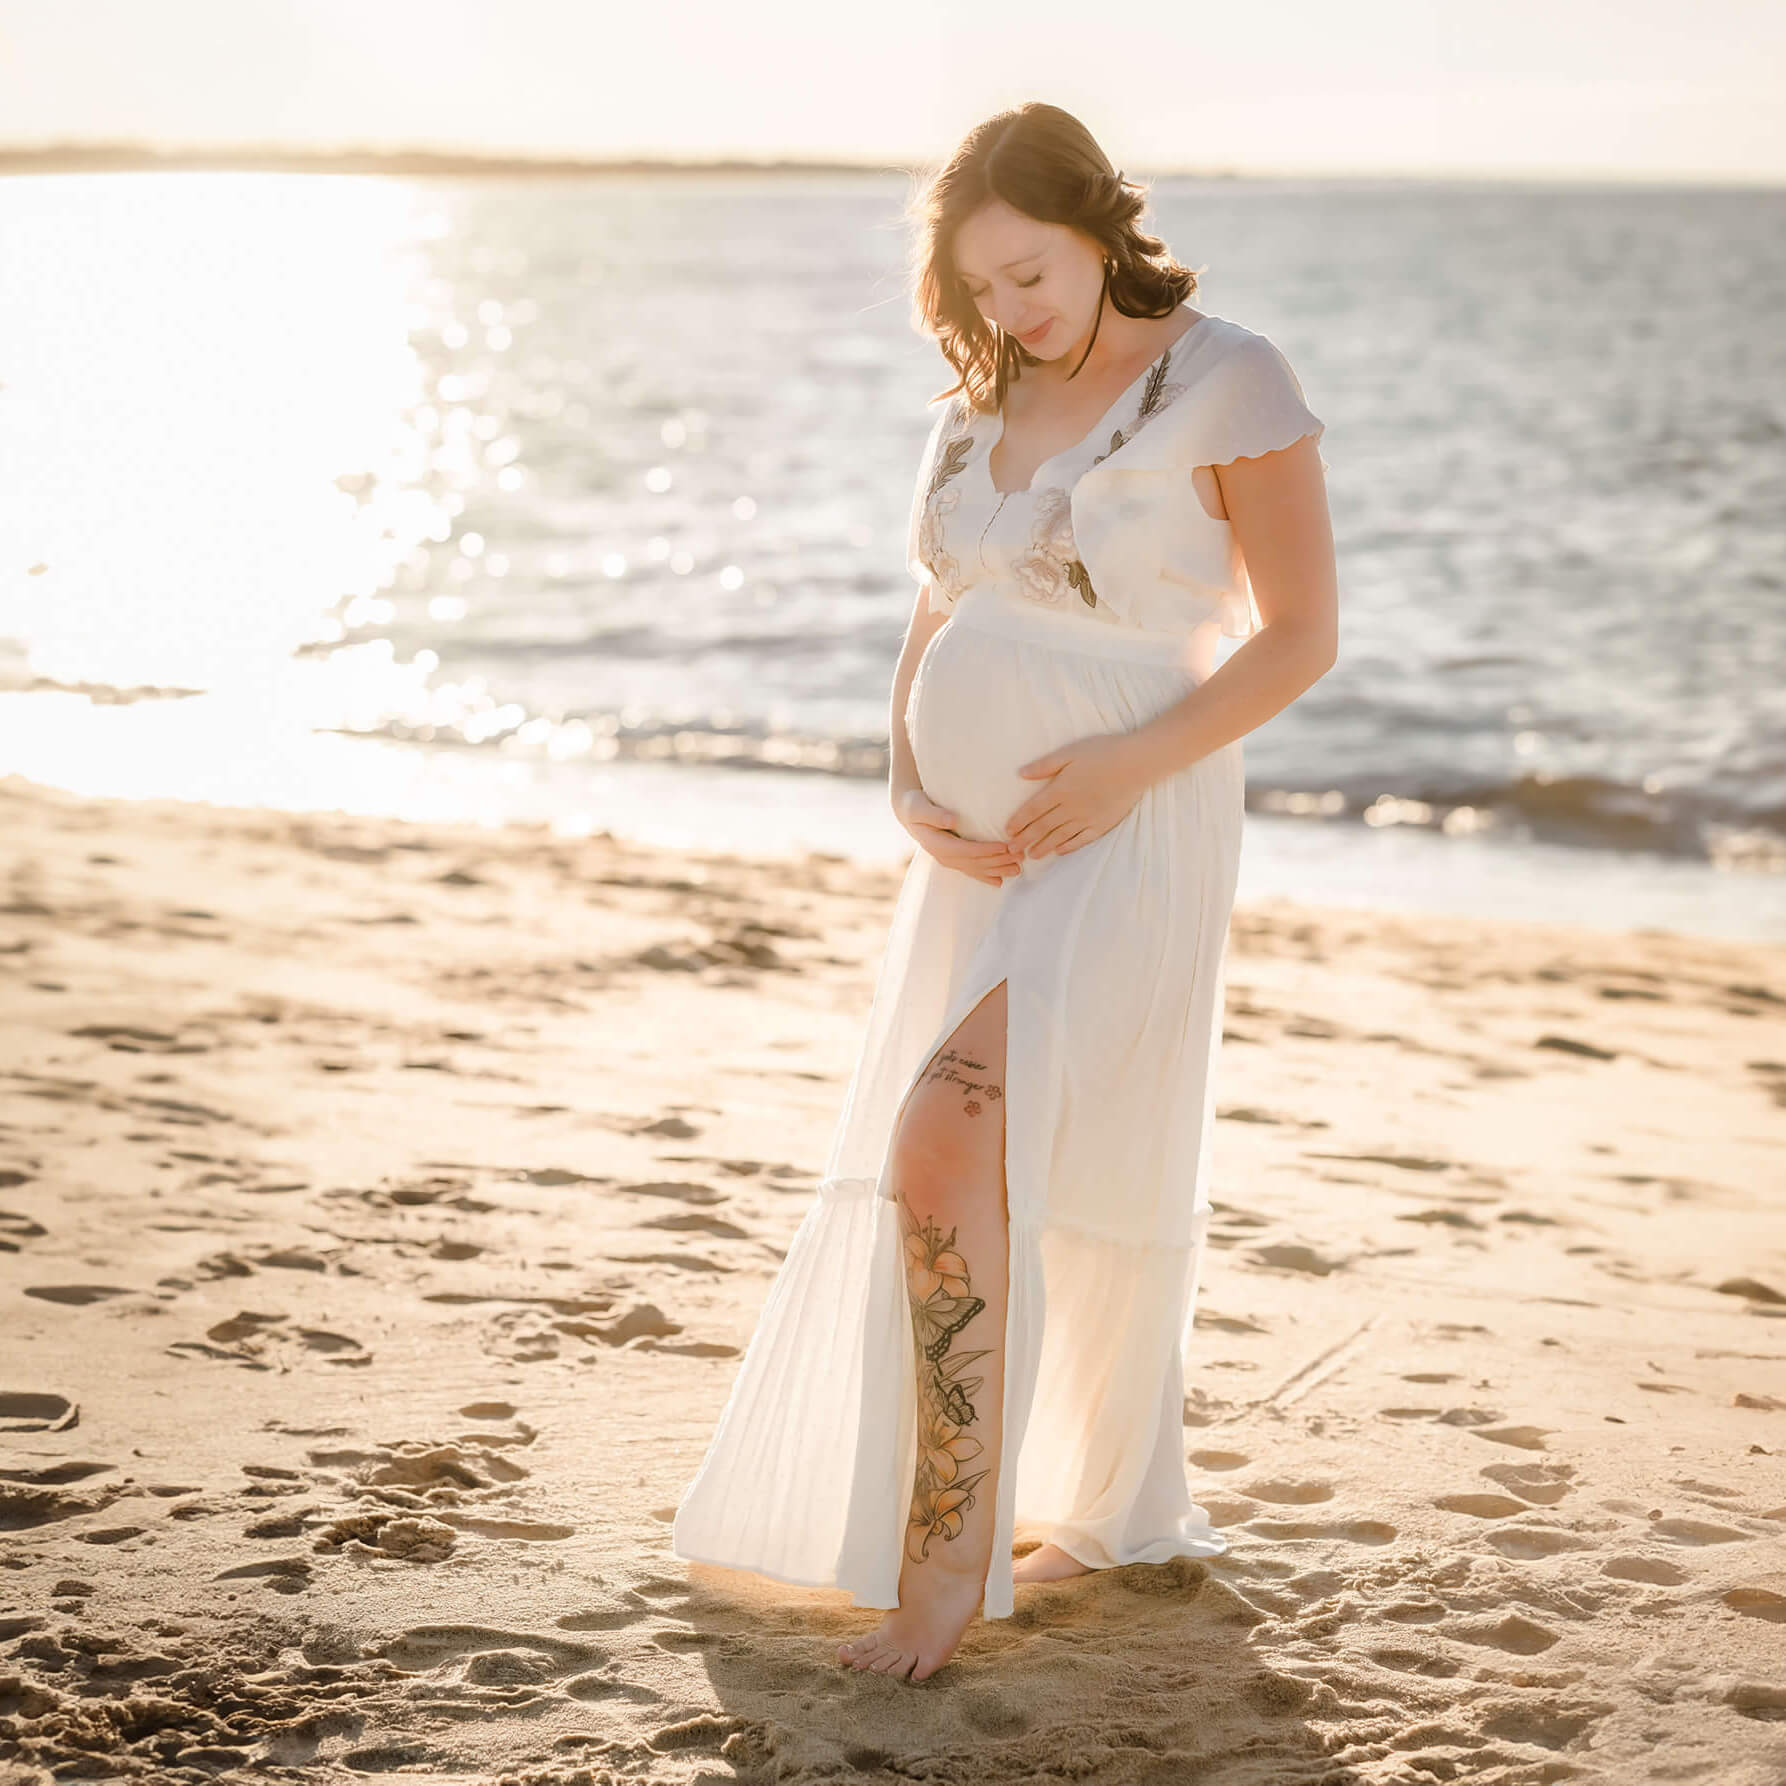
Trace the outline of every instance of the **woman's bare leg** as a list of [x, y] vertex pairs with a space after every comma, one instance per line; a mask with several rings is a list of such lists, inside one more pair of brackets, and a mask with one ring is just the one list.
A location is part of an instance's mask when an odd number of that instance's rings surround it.
[[955, 1029], [907, 1099], [889, 1155], [901, 1216], [913, 1328], [917, 1399], [917, 1464], [899, 1582], [899, 1606], [865, 1637], [839, 1646], [841, 1662], [917, 1681], [946, 1663], [982, 1602], [991, 1556], [1002, 1446], [1002, 1406], [1009, 1251], [1004, 1108], [1007, 1002], [1002, 980]]

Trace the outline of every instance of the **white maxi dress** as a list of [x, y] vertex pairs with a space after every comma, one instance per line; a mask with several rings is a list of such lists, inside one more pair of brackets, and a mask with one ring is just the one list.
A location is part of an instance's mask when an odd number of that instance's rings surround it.
[[[995, 888], [914, 852], [896, 903], [863, 1040], [821, 1181], [770, 1289], [703, 1462], [676, 1509], [673, 1554], [801, 1585], [842, 1587], [863, 1607], [894, 1608], [917, 1463], [913, 1333], [899, 1211], [886, 1170], [898, 1111], [954, 1028], [1003, 980], [1009, 997], [1004, 1115], [1009, 1254], [1001, 1458], [983, 1616], [1013, 1612], [1012, 1540], [1049, 1539], [1092, 1568], [1221, 1553], [1227, 1544], [1190, 1495], [1182, 1411], [1209, 1210], [1215, 1066], [1221, 1032], [1226, 938], [1237, 875], [1245, 784], [1239, 739], [1152, 785], [1112, 832], [1066, 853], [1033, 859]], [[1175, 702], [1210, 672], [1218, 636], [1246, 637], [1259, 618], [1229, 524], [1205, 513], [1185, 468], [1262, 454], [1324, 430], [1275, 344], [1229, 319], [1184, 309], [1189, 323], [1081, 441], [1041, 464], [1025, 491], [999, 493], [986, 463], [1003, 424], [952, 398], [926, 445], [910, 516], [909, 567], [947, 618], [919, 660], [904, 717], [922, 785], [971, 838], [997, 838], [1009, 813], [1044, 783], [1017, 775], [1018, 765], [1082, 736], [1133, 729]], [[1174, 433], [1166, 486], [1141, 492], [1171, 506], [1180, 546], [1148, 590], [1129, 582], [1120, 609], [1096, 589], [1075, 545], [1075, 489], [1088, 470], [1161, 429]]]

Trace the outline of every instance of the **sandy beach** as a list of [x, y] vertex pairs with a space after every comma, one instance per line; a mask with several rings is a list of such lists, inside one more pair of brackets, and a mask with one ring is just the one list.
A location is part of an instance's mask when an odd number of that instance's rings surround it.
[[1232, 928], [1214, 1199], [1184, 1437], [1196, 1493], [1232, 1542], [1227, 1555], [1019, 1588], [1011, 1620], [972, 1626], [952, 1662], [918, 1687], [840, 1668], [834, 1644], [878, 1621], [841, 1595], [675, 1561], [668, 1528], [823, 1158], [863, 1025], [899, 874], [829, 857], [766, 863], [525, 831], [90, 799], [1, 779], [0, 1062], [0, 1779], [349, 1780], [390, 1774], [546, 1786], [626, 1780], [1218, 1783], [1673, 1781], [1779, 1786], [1786, 1758], [1786, 946], [1278, 905], [1242, 906]]

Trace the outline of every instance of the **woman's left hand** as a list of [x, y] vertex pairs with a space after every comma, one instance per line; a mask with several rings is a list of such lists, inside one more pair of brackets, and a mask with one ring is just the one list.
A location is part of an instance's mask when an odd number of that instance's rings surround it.
[[1032, 857], [1068, 853], [1110, 832], [1132, 809], [1153, 779], [1132, 733], [1102, 733], [1080, 738], [1021, 765], [1017, 773], [1029, 777], [1048, 777], [1048, 782], [1016, 807], [1005, 822], [1004, 835], [1021, 855]]

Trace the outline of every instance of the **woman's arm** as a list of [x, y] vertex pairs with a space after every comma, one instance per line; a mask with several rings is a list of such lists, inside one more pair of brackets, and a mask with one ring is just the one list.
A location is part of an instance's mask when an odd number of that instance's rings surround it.
[[903, 793], [921, 786], [905, 725], [905, 714], [911, 684], [918, 663], [931, 639], [949, 620], [948, 612], [932, 613], [930, 607], [930, 586], [920, 586], [893, 681], [889, 729], [890, 748], [889, 799], [896, 813]]
[[1137, 729], [1082, 738], [1019, 767], [1019, 774], [1046, 780], [1008, 818], [1005, 835], [1013, 848], [1030, 857], [1070, 851], [1107, 833], [1129, 812], [1149, 786], [1251, 731], [1280, 711], [1329, 670], [1337, 659], [1337, 570], [1317, 439], [1306, 435], [1287, 447], [1214, 467], [1231, 527], [1245, 562], [1264, 625], [1198, 686]]
[[1337, 570], [1326, 491], [1316, 438], [1307, 435], [1287, 447], [1214, 467], [1233, 534], [1241, 550], [1264, 625], [1188, 695], [1130, 734], [1147, 784], [1191, 764], [1266, 722], [1334, 666], [1338, 650]]
[[923, 653], [942, 626], [949, 624], [949, 613], [931, 614], [928, 583], [920, 588], [894, 679], [889, 726], [890, 753], [889, 798], [894, 816], [926, 853], [942, 864], [990, 886], [1000, 886], [1021, 868], [1016, 854], [1005, 842], [964, 838], [955, 829], [959, 816], [931, 798], [922, 788], [904, 719], [911, 684]]

